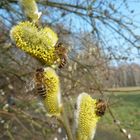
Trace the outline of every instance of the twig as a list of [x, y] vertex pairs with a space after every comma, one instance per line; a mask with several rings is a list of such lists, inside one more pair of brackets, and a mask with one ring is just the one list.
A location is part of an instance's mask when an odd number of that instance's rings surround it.
[[15, 140], [10, 131], [8, 130], [6, 131], [10, 139], [11, 140]]
[[131, 134], [127, 133], [127, 131], [123, 128], [122, 127], [119, 120], [117, 120], [113, 113], [108, 104], [107, 103], [108, 110], [110, 114], [113, 119], [115, 124], [116, 124], [119, 129], [128, 140], [132, 139], [131, 138]]
[[57, 117], [58, 121], [62, 124], [66, 131], [68, 138], [68, 140], [74, 140], [71, 129], [70, 128], [70, 123], [69, 125], [68, 119], [66, 115], [66, 113], [64, 109], [64, 107], [61, 114], [61, 116]]

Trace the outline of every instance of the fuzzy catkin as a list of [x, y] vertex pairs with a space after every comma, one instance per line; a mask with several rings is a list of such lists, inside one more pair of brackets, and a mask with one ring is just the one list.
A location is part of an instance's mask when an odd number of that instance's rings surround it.
[[97, 103], [96, 99], [92, 99], [91, 96], [86, 93], [83, 93], [79, 95], [77, 101], [77, 109], [75, 114], [76, 128], [76, 132], [77, 140], [93, 140], [95, 134], [96, 128], [97, 123], [100, 117], [96, 115], [95, 110], [96, 112], [96, 101]]
[[27, 53], [35, 57], [39, 60], [45, 64], [49, 66], [60, 62], [60, 57], [59, 59], [55, 52], [55, 47], [54, 47], [58, 40], [57, 34], [52, 30], [48, 27], [47, 27], [40, 29], [37, 28], [34, 23], [26, 21], [27, 22], [21, 22], [17, 25], [12, 28], [10, 34], [11, 38], [15, 43], [17, 47], [18, 47]]
[[41, 12], [38, 12], [38, 8], [36, 3], [35, 0], [19, 0], [19, 2], [24, 12], [26, 17], [30, 18], [33, 22], [35, 22], [40, 18], [41, 14]]
[[60, 89], [60, 85], [59, 78], [54, 69], [53, 69], [49, 67], [45, 68], [44, 69], [44, 84], [46, 87], [46, 95], [44, 100], [44, 104], [47, 110], [48, 114], [48, 115], [52, 116], [56, 116], [60, 115], [62, 107], [61, 98]]

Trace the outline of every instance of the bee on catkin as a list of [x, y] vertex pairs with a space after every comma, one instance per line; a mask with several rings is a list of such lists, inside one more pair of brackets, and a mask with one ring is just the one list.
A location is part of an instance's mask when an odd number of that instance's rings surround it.
[[42, 101], [43, 102], [49, 116], [56, 116], [60, 115], [60, 114], [62, 110], [61, 96], [60, 89], [60, 85], [59, 78], [54, 69], [50, 67], [46, 67], [48, 68], [41, 68], [36, 70], [35, 79], [37, 92], [40, 97], [41, 97]]
[[96, 128], [98, 122], [101, 117], [105, 113], [106, 107], [106, 103], [102, 100], [93, 99], [91, 96], [86, 93], [83, 93], [78, 96], [77, 101], [75, 114], [76, 134], [76, 139], [79, 140], [93, 140], [95, 134]]
[[12, 40], [16, 45], [19, 48], [25, 52], [38, 59], [39, 61], [48, 66], [53, 66], [53, 65], [60, 68], [63, 68], [67, 61], [67, 50], [62, 43], [57, 43], [58, 41], [58, 37], [57, 35], [51, 28], [47, 27], [40, 29], [36, 27], [34, 23], [26, 21], [24, 22], [20, 22], [19, 24], [15, 26], [11, 29], [10, 34]]

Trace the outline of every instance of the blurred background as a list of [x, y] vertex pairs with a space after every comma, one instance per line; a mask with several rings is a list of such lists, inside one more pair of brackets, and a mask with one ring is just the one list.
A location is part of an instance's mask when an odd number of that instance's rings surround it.
[[[95, 98], [102, 98], [107, 101], [116, 119], [127, 132], [132, 134], [132, 140], [138, 140], [140, 135], [140, 61], [140, 0], [68, 0], [36, 0], [39, 10], [43, 12], [39, 23], [44, 27], [49, 26], [58, 34], [60, 42], [63, 42], [68, 51], [68, 62], [64, 68], [58, 70], [59, 77], [60, 75], [62, 96], [66, 106], [71, 124], [73, 123], [73, 114], [74, 106], [77, 96], [82, 92], [86, 92], [90, 94]], [[43, 65], [37, 60], [19, 49], [11, 42], [9, 32], [12, 27], [22, 21], [27, 20], [17, 0], [0, 0], [0, 140], [54, 140], [61, 140], [65, 136], [65, 132], [57, 122], [55, 119], [51, 119], [47, 117], [44, 107], [35, 94], [34, 81], [35, 70]], [[105, 115], [98, 124], [95, 140], [123, 140], [128, 139], [120, 132], [108, 110]]]

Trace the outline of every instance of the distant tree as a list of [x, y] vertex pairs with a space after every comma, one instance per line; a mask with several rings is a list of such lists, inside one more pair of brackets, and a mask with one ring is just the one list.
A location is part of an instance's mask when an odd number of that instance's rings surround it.
[[[59, 36], [59, 41], [64, 43], [64, 44], [68, 49], [68, 64], [62, 70], [58, 70], [58, 73], [61, 77], [61, 82], [63, 87], [62, 92], [66, 99], [71, 99], [70, 97], [84, 91], [93, 94], [98, 92], [102, 94], [102, 90], [105, 88], [115, 86], [140, 85], [139, 76], [139, 67], [131, 68], [128, 74], [129, 66], [124, 69], [121, 67], [110, 67], [110, 60], [121, 60], [125, 61], [131, 58], [131, 53], [134, 48], [139, 50], [138, 37], [133, 30], [137, 28], [137, 24], [133, 20], [134, 11], [129, 9], [127, 0], [123, 0], [119, 2], [108, 0], [72, 0], [66, 1], [58, 0], [54, 1], [40, 0], [36, 0], [40, 11], [43, 11], [39, 25], [42, 26], [49, 26], [57, 32]], [[11, 134], [15, 135], [17, 139], [28, 139], [39, 139], [46, 138], [54, 139], [49, 137], [46, 127], [50, 128], [47, 118], [46, 120], [41, 116], [44, 114], [42, 106], [35, 101], [32, 102], [31, 98], [35, 98], [34, 83], [34, 75], [36, 68], [43, 66], [38, 61], [19, 49], [11, 42], [9, 34], [10, 29], [19, 22], [26, 20], [22, 10], [17, 0], [1, 0], [0, 3], [0, 80], [0, 91], [1, 95], [0, 102], [1, 102], [0, 106], [3, 110], [7, 110], [7, 105], [13, 104], [12, 101], [17, 106], [19, 110], [13, 110], [13, 114], [1, 114], [6, 116], [4, 127], [2, 125], [2, 131], [7, 133], [2, 133], [2, 137], [8, 136], [13, 139]], [[51, 131], [58, 128], [54, 126], [57, 125], [54, 120], [54, 125]], [[18, 129], [23, 130], [18, 133], [16, 133]], [[35, 115], [40, 111], [40, 116]], [[18, 124], [15, 128], [13, 124]], [[42, 128], [42, 132], [37, 131]], [[38, 132], [37, 138], [36, 136], [36, 132]], [[29, 111], [29, 114], [25, 113]]]

